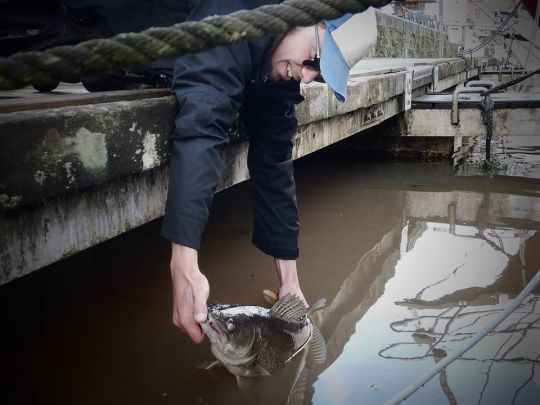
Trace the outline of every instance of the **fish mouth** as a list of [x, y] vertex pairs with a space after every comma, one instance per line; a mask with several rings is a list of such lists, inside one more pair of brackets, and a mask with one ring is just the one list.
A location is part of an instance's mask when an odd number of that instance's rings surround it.
[[225, 339], [225, 334], [217, 321], [213, 317], [209, 312], [206, 322], [201, 323], [202, 330], [208, 337], [213, 344], [217, 344], [223, 346]]

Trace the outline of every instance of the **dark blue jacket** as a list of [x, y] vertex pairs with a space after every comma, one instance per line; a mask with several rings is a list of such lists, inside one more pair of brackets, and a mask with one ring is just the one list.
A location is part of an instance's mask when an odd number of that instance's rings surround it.
[[[250, 139], [248, 165], [254, 186], [254, 243], [266, 253], [282, 258], [295, 258], [297, 253], [298, 222], [292, 162], [292, 146], [297, 123], [294, 112], [294, 103], [301, 101], [298, 81], [275, 83], [266, 80], [271, 68], [270, 59], [274, 38], [267, 37], [253, 41], [243, 41], [235, 45], [218, 47], [204, 52], [182, 56], [175, 61], [172, 89], [179, 100], [179, 109], [172, 138], [170, 182], [162, 233], [169, 240], [198, 249], [207, 220], [214, 193], [222, 175], [224, 163], [223, 152], [225, 145], [229, 143], [229, 134], [239, 116]], [[194, 3], [187, 20], [199, 20], [209, 15], [230, 13], [237, 10], [253, 8], [273, 2], [266, 0], [243, 0], [214, 1], [203, 0]]]

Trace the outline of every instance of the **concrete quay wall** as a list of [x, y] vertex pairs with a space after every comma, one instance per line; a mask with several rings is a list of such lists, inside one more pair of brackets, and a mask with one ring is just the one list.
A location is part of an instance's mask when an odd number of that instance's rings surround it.
[[[439, 54], [439, 31], [392, 15], [376, 12], [378, 31], [378, 37], [376, 46], [372, 51], [371, 56], [375, 57], [400, 58], [437, 58]], [[455, 57], [457, 54], [457, 45], [449, 42], [445, 34], [443, 56], [446, 57]]]
[[[50, 101], [0, 113], [0, 230], [0, 285], [162, 216], [167, 189], [169, 137], [177, 107], [173, 96], [152, 91], [126, 100], [116, 100], [113, 96], [97, 100], [91, 95], [78, 95], [75, 102], [68, 99], [56, 104]], [[367, 66], [365, 74], [353, 75], [349, 85], [349, 98], [345, 104], [338, 103], [325, 85], [317, 83], [303, 86], [302, 91], [307, 100], [297, 107], [299, 126], [295, 139], [294, 157], [298, 158], [381, 123], [405, 110], [405, 86], [408, 73], [406, 68], [377, 71]], [[248, 146], [241, 134], [236, 134], [233, 141], [226, 150], [226, 168], [220, 190], [248, 179], [246, 164]], [[432, 76], [433, 65], [421, 65], [412, 83], [412, 92], [425, 92], [432, 84]], [[449, 69], [438, 78], [438, 82], [463, 73], [460, 69], [466, 69], [471, 76], [478, 68], [463, 65], [460, 59], [444, 60], [444, 66], [456, 66], [456, 73]]]

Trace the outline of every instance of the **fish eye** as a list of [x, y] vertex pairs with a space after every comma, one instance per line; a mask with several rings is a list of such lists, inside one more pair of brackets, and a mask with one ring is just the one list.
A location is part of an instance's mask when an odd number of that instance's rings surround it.
[[227, 322], [227, 329], [230, 331], [232, 331], [235, 327], [234, 323], [232, 319], [228, 319]]

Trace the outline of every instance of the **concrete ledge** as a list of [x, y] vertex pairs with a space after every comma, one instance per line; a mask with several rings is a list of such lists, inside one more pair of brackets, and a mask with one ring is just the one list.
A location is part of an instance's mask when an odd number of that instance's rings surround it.
[[345, 114], [358, 109], [365, 108], [381, 103], [393, 97], [403, 94], [404, 90], [405, 76], [404, 72], [398, 73], [381, 73], [368, 76], [352, 76], [349, 81], [348, 96], [345, 103], [341, 103], [337, 101], [332, 92], [326, 84], [316, 83], [302, 86], [302, 93], [306, 100], [297, 106], [296, 112], [300, 126], [339, 115]]
[[[414, 109], [406, 112], [400, 119], [404, 121], [402, 126], [407, 128], [407, 132], [401, 135], [413, 137], [419, 136], [426, 137], [457, 137], [486, 136], [486, 128], [483, 122], [481, 111], [477, 109], [460, 109], [460, 125], [452, 125], [449, 109]], [[538, 136], [539, 113], [537, 108], [515, 108], [511, 109], [503, 108], [494, 110], [493, 119], [496, 124], [493, 129], [493, 136], [498, 137], [517, 135], [528, 136]]]
[[[0, 114], [0, 141], [3, 146], [0, 152], [0, 209], [11, 209], [40, 201], [53, 196], [98, 185], [117, 178], [151, 169], [166, 163], [169, 159], [170, 135], [172, 131], [177, 110], [177, 103], [174, 95], [154, 98], [98, 103], [91, 97], [92, 104], [18, 111]], [[350, 82], [349, 97], [346, 103], [339, 103], [325, 84], [316, 84], [301, 88], [307, 100], [298, 106], [297, 115], [300, 126], [335, 117], [360, 109], [378, 105], [404, 92], [404, 72], [355, 78]], [[235, 134], [232, 140], [240, 138], [243, 134]], [[379, 116], [384, 109], [378, 108]]]
[[[101, 185], [72, 193], [50, 198], [38, 204], [21, 207], [15, 210], [0, 212], [0, 226], [3, 231], [0, 236], [0, 285], [24, 275], [159, 217], [163, 214], [168, 184], [168, 166], [164, 166], [116, 179]], [[294, 139], [294, 159], [299, 158], [377, 124], [378, 120], [368, 120], [361, 109], [349, 113], [306, 125], [301, 126]], [[247, 142], [230, 146], [226, 151], [226, 171], [218, 190], [226, 188], [249, 178], [247, 167]], [[398, 98], [394, 98], [385, 105], [385, 115], [395, 115], [400, 111]]]
[[156, 98], [27, 111], [14, 112], [0, 115], [0, 206], [6, 209], [35, 202], [49, 197], [84, 188], [94, 186], [115, 178], [147, 170], [165, 163], [168, 159], [169, 139], [177, 109], [177, 103], [173, 96]]
[[[3, 209], [0, 216], [0, 285], [156, 218], [162, 215], [167, 187], [168, 141], [176, 111], [175, 97], [161, 95], [157, 97], [80, 105], [73, 107], [62, 106], [34, 110], [14, 111], [0, 115], [0, 141], [5, 146], [0, 153], [0, 201]], [[425, 92], [428, 84], [426, 71], [433, 69], [428, 65], [414, 66], [412, 60], [385, 70], [374, 65], [392, 64], [392, 60], [366, 60], [356, 68], [349, 85], [349, 98], [346, 104], [337, 103], [327, 87], [317, 83], [301, 88], [307, 100], [296, 109], [300, 125], [295, 138], [294, 158], [301, 157], [374, 126], [404, 111], [404, 86], [407, 69], [424, 73], [413, 84], [417, 92]], [[220, 190], [248, 179], [246, 164], [248, 144], [242, 142], [231, 144], [226, 150], [226, 168]], [[449, 64], [462, 63], [457, 60], [449, 60]]]
[[120, 91], [111, 91], [92, 93], [88, 93], [81, 85], [68, 85], [69, 92], [61, 91], [62, 86], [58, 89], [50, 93], [38, 93], [32, 87], [14, 91], [4, 91], [0, 92], [0, 114], [32, 110], [38, 110], [63, 107], [72, 107], [82, 105], [86, 105], [108, 103], [119, 101], [128, 101], [142, 99], [158, 98], [170, 95], [172, 93], [167, 89], [150, 89], [134, 91], [130, 90]]
[[22, 207], [12, 211], [0, 212], [0, 226], [2, 230], [0, 234], [0, 284], [25, 275], [35, 270], [134, 228], [162, 215], [168, 180], [168, 167], [161, 167], [141, 173], [114, 180], [105, 184], [73, 193], [54, 197], [35, 205]]

